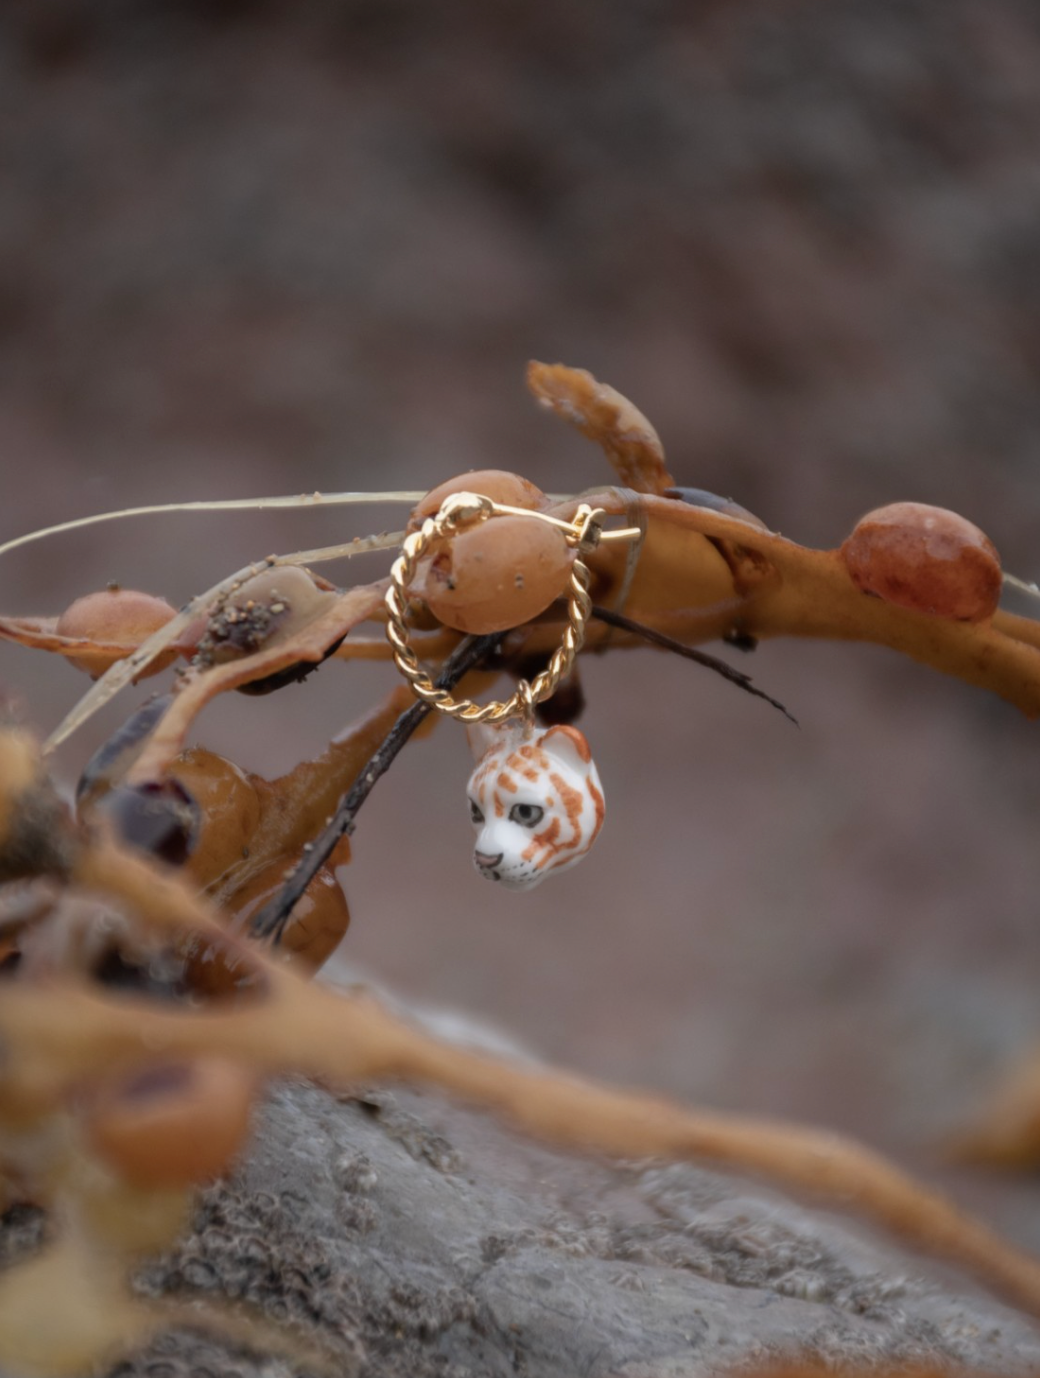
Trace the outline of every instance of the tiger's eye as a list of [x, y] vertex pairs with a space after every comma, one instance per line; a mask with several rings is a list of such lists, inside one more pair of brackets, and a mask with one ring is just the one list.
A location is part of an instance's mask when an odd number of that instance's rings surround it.
[[418, 529], [427, 518], [437, 514], [445, 498], [456, 492], [472, 492], [485, 496], [502, 505], [537, 510], [548, 506], [548, 500], [544, 492], [522, 476], [507, 471], [495, 470], [479, 470], [456, 476], [433, 489], [418, 503], [412, 513], [407, 526], [408, 533]]
[[954, 512], [924, 504], [903, 502], [876, 509], [861, 519], [840, 550], [852, 579], [859, 588], [886, 601], [911, 610], [974, 623], [989, 618], [996, 610], [1002, 587], [1001, 563], [996, 549], [980, 529]]
[[84, 1114], [84, 1126], [90, 1146], [131, 1186], [153, 1189], [204, 1182], [228, 1171], [240, 1151], [249, 1131], [255, 1088], [254, 1075], [228, 1059], [208, 1055], [187, 1061], [157, 1064], [105, 1085], [90, 1100]]
[[561, 530], [544, 522], [524, 517], [494, 517], [439, 544], [430, 560], [422, 562], [413, 588], [442, 624], [466, 633], [485, 634], [520, 626], [547, 608], [566, 588], [576, 552], [568, 546]]
[[[129, 655], [142, 642], [175, 616], [177, 611], [162, 598], [138, 591], [113, 587], [78, 598], [59, 616], [54, 631], [59, 636], [125, 646], [125, 655]], [[69, 662], [97, 679], [113, 663], [111, 654], [68, 656]], [[141, 672], [141, 678], [157, 673], [168, 666], [177, 657], [177, 650], [172, 647], [164, 651]]]

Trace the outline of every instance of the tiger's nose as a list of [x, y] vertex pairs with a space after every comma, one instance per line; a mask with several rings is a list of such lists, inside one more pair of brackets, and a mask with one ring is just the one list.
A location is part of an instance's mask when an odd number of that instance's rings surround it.
[[500, 852], [498, 855], [493, 856], [476, 851], [474, 854], [474, 859], [477, 866], [486, 869], [491, 869], [498, 865], [502, 861], [504, 853]]

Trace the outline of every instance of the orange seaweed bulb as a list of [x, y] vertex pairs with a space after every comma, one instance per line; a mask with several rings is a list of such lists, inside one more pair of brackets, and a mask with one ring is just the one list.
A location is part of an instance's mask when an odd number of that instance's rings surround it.
[[200, 632], [196, 652], [199, 663], [205, 666], [219, 665], [242, 659], [274, 642], [287, 640], [330, 608], [337, 596], [333, 587], [301, 568], [280, 566], [261, 570], [215, 604]]
[[208, 886], [220, 880], [246, 857], [260, 820], [261, 806], [256, 784], [246, 772], [229, 760], [200, 746], [194, 746], [175, 759], [170, 769], [170, 776], [182, 785], [196, 801], [201, 815], [198, 837], [186, 864], [188, 872], [201, 886]]
[[128, 1185], [148, 1189], [185, 1186], [213, 1179], [229, 1170], [244, 1145], [249, 1131], [256, 1084], [256, 1075], [224, 1056], [203, 1056], [188, 1060], [154, 1064], [100, 1087], [84, 1111], [84, 1129], [90, 1146]]
[[459, 533], [441, 545], [421, 569], [413, 587], [441, 623], [456, 630], [481, 635], [510, 629], [530, 621], [565, 592], [576, 554], [559, 528], [518, 516], [501, 516]]
[[[172, 619], [177, 612], [165, 599], [146, 593], [114, 586], [77, 598], [58, 618], [54, 628], [55, 634], [64, 637], [125, 645], [127, 656], [143, 641]], [[96, 679], [112, 665], [112, 654], [93, 655], [88, 652], [67, 657], [71, 663]], [[141, 671], [141, 678], [154, 674], [165, 668], [176, 658], [177, 650], [171, 647]]]
[[996, 610], [1002, 586], [1001, 563], [995, 547], [979, 528], [953, 511], [920, 503], [900, 502], [877, 509], [862, 517], [840, 550], [853, 581], [863, 591], [910, 610], [967, 622], [980, 622], [991, 617]]
[[[336, 868], [349, 860], [349, 842], [344, 838], [326, 866], [321, 867], [293, 908], [281, 937], [279, 950], [296, 958], [302, 970], [313, 972], [320, 968], [340, 943], [350, 924], [350, 912], [345, 892], [336, 874]], [[279, 860], [254, 877], [231, 897], [228, 907], [233, 923], [242, 931], [247, 931], [250, 918], [279, 893], [285, 882], [287, 866]]]
[[425, 519], [437, 515], [446, 497], [458, 492], [471, 492], [485, 496], [502, 505], [543, 511], [550, 504], [546, 494], [534, 484], [520, 475], [507, 471], [490, 469], [470, 471], [447, 480], [428, 492], [414, 508], [406, 528], [408, 534], [419, 529]]
[[[517, 516], [504, 515], [452, 535], [451, 541], [438, 541], [419, 565], [413, 589], [437, 620], [449, 628], [471, 634], [486, 634], [522, 625], [548, 607], [565, 589], [575, 554], [558, 529]], [[550, 505], [545, 493], [528, 480], [509, 471], [483, 470], [456, 476], [430, 491], [415, 508], [408, 522], [408, 534], [417, 531], [425, 520], [437, 516], [446, 498], [460, 492], [475, 493], [507, 508], [542, 511]]]

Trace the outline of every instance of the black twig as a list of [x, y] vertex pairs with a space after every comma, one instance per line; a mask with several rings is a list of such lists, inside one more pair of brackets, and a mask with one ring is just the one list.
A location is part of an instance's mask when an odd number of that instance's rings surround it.
[[[279, 943], [291, 911], [341, 838], [353, 833], [357, 813], [377, 781], [387, 770], [406, 742], [432, 710], [431, 705], [417, 702], [398, 717], [381, 745], [339, 803], [334, 814], [319, 837], [315, 839], [279, 893], [253, 917], [249, 929], [250, 937], [268, 939], [275, 945]], [[489, 635], [469, 638], [460, 644], [445, 663], [436, 684], [438, 688], [451, 689], [466, 674], [496, 649], [502, 638], [501, 632]]]
[[609, 609], [594, 604], [591, 616], [606, 624], [639, 636], [651, 643], [689, 659], [715, 672], [747, 692], [764, 700], [777, 709], [795, 725], [799, 726], [798, 720], [789, 712], [783, 704], [755, 686], [750, 676], [734, 668], [725, 662], [709, 654], [688, 646], [665, 634]]

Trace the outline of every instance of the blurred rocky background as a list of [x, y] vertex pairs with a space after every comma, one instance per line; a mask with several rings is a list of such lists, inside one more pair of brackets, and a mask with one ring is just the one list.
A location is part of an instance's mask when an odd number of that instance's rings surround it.
[[[729, 495], [805, 544], [835, 546], [867, 508], [902, 498], [951, 506], [984, 527], [1016, 574], [1040, 573], [1040, 8], [1026, 0], [640, 0], [295, 0], [6, 0], [0, 25], [0, 537], [117, 506], [320, 490], [425, 489], [471, 466], [516, 469], [551, 491], [575, 491], [608, 477], [599, 451], [533, 408], [521, 382], [528, 356], [586, 367], [630, 396], [658, 427], [679, 481]], [[527, 896], [502, 895], [471, 870], [464, 737], [450, 723], [404, 755], [361, 814], [348, 887], [354, 914], [343, 962], [413, 1000], [494, 1020], [542, 1055], [599, 1076], [660, 1088], [686, 1101], [808, 1119], [853, 1132], [928, 1176], [1020, 1242], [1040, 1249], [1036, 1185], [943, 1167], [942, 1137], [976, 1111], [992, 1077], [1040, 1035], [1036, 729], [1004, 704], [873, 647], [785, 643], [731, 656], [798, 717], [801, 727], [693, 666], [646, 650], [589, 662], [587, 728], [606, 784], [609, 824], [593, 861]], [[144, 518], [59, 537], [2, 559], [0, 608], [50, 614], [111, 579], [182, 601], [252, 558], [402, 525], [403, 507]], [[203, 717], [201, 739], [251, 769], [278, 773], [361, 712], [395, 680], [390, 668], [331, 665], [301, 688], [218, 704]], [[44, 732], [88, 685], [63, 662], [0, 645], [0, 682]], [[57, 762], [65, 780], [129, 709], [130, 695], [70, 743]], [[339, 582], [377, 577], [386, 562], [327, 569]]]

